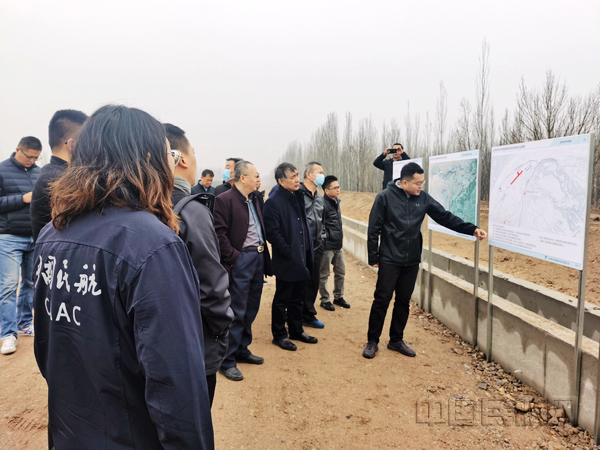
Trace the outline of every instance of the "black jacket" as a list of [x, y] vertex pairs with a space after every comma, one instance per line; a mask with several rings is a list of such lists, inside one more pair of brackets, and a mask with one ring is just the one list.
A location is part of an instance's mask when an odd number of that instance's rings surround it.
[[264, 220], [267, 239], [272, 247], [272, 263], [274, 275], [285, 281], [296, 281], [307, 280], [312, 277], [314, 252], [304, 205], [304, 196], [299, 190], [293, 193], [277, 185], [272, 190], [264, 206]]
[[191, 258], [182, 240], [154, 216], [147, 212], [109, 206], [103, 213], [90, 212], [72, 221], [59, 233], [49, 223], [39, 235], [35, 248], [36, 273], [34, 277], [35, 333], [34, 348], [38, 366], [48, 385], [49, 427], [57, 449], [75, 448], [82, 449], [214, 449], [214, 442], [207, 385], [205, 377], [199, 283]]
[[[382, 186], [382, 190], [384, 190], [393, 177], [393, 159], [385, 159], [386, 157], [382, 153], [374, 160], [373, 165], [379, 169], [384, 171], [384, 176]], [[405, 160], [410, 159], [406, 152], [403, 152], [400, 159]]]
[[200, 281], [200, 302], [203, 325], [205, 370], [207, 375], [211, 375], [217, 372], [225, 356], [228, 344], [229, 329], [233, 319], [233, 313], [230, 307], [231, 297], [228, 290], [229, 284], [229, 278], [227, 272], [220, 263], [220, 253], [218, 240], [213, 225], [213, 218], [208, 208], [197, 200], [197, 195], [185, 196], [176, 202], [179, 193], [186, 193], [175, 187], [172, 199], [175, 205], [174, 210], [180, 217], [180, 237], [186, 244]]
[[232, 186], [231, 184], [227, 182], [223, 182], [222, 184], [216, 187], [214, 193], [215, 197], [223, 193], [228, 191]]
[[40, 168], [35, 164], [28, 168], [24, 167], [14, 159], [15, 152], [6, 160], [0, 162], [0, 234], [10, 234], [31, 237], [32, 233], [30, 213], [30, 204], [23, 203], [23, 195], [32, 191], [37, 178], [40, 172]]
[[468, 223], [444, 209], [445, 208], [423, 190], [418, 196], [407, 197], [406, 192], [391, 181], [385, 189], [377, 195], [370, 213], [368, 231], [368, 261], [370, 266], [382, 262], [388, 264], [402, 266], [416, 264], [421, 262], [422, 238], [420, 229], [426, 213], [439, 224], [454, 231], [468, 235], [472, 235], [477, 228], [474, 224]]
[[340, 199], [338, 198], [333, 199], [326, 195], [323, 196], [324, 208], [324, 212], [323, 227], [325, 235], [324, 244], [324, 250], [340, 250], [343, 246], [343, 230], [340, 206]]
[[313, 241], [313, 245], [314, 249], [318, 249], [321, 245], [324, 237], [323, 230], [323, 212], [324, 208], [323, 203], [323, 197], [319, 194], [318, 190], [315, 191], [314, 198], [312, 192], [301, 183], [300, 186], [299, 191], [303, 193], [305, 206], [306, 214], [310, 227], [311, 234]]
[[51, 156], [50, 163], [42, 167], [34, 187], [32, 195], [32, 200], [30, 209], [31, 223], [34, 241], [36, 240], [40, 232], [45, 225], [51, 221], [51, 209], [49, 189], [49, 184], [57, 180], [65, 172], [68, 162], [55, 156]]
[[206, 193], [212, 194], [215, 195], [215, 187], [211, 185], [207, 190], [200, 184], [199, 180], [198, 183], [191, 188], [191, 194]]

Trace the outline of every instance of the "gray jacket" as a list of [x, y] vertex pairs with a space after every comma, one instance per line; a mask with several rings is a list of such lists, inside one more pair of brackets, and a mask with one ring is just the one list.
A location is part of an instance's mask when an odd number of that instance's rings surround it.
[[315, 250], [321, 246], [324, 238], [323, 222], [324, 212], [324, 205], [323, 198], [316, 189], [314, 199], [311, 191], [305, 187], [301, 182], [299, 190], [303, 193], [305, 206], [306, 215], [309, 223], [311, 236], [313, 241], [313, 246]]
[[200, 300], [203, 325], [205, 367], [206, 375], [211, 375], [217, 372], [227, 352], [229, 329], [233, 320], [233, 313], [231, 307], [231, 297], [228, 290], [229, 284], [229, 275], [220, 262], [220, 251], [218, 239], [213, 224], [213, 218], [208, 208], [195, 199], [199, 194], [188, 196], [178, 199], [182, 192], [174, 189], [173, 202], [177, 201], [174, 210], [180, 217], [180, 236], [188, 249], [199, 278], [201, 296]]

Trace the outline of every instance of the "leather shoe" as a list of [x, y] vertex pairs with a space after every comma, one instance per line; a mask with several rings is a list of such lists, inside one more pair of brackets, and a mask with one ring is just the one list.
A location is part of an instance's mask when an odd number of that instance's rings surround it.
[[239, 381], [243, 380], [243, 376], [241, 372], [236, 368], [238, 367], [230, 367], [232, 368], [225, 369], [221, 368], [219, 369], [219, 373], [220, 373], [228, 379], [234, 381]]
[[244, 363], [249, 364], [260, 365], [264, 363], [264, 358], [251, 354], [247, 355], [249, 356], [236, 357], [236, 362], [239, 363]]
[[403, 341], [395, 342], [391, 342], [391, 340], [388, 344], [387, 348], [391, 350], [396, 351], [406, 356], [412, 357], [416, 357], [416, 352], [410, 348]]
[[321, 302], [320, 306], [324, 309], [330, 311], [335, 311], [335, 307], [331, 302], [327, 301], [328, 302]]
[[350, 304], [345, 301], [343, 297], [336, 299], [333, 301], [334, 304], [343, 308], [349, 308], [351, 307]]
[[302, 342], [312, 344], [316, 344], [319, 340], [315, 337], [310, 336], [305, 332], [304, 331], [301, 335], [297, 336], [290, 336], [291, 341], [292, 340], [298, 340]]
[[273, 339], [273, 344], [274, 344], [285, 350], [293, 351], [297, 351], [297, 346], [288, 339], [284, 338], [285, 339]]

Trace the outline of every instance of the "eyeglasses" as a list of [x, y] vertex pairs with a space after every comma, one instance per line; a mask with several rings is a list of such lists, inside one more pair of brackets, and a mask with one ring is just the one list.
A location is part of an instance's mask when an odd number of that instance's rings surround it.
[[340, 190], [340, 186], [336, 186], [338, 187], [330, 187], [325, 190]]
[[417, 183], [410, 181], [409, 182], [416, 185], [417, 186], [421, 188], [423, 187], [426, 181], [426, 180], [421, 181], [423, 182], [417, 182]]
[[183, 157], [182, 153], [180, 151], [176, 150], [170, 150], [170, 152], [172, 156], [174, 159], [174, 165], [177, 166]]
[[40, 155], [36, 157], [37, 156], [29, 156], [22, 150], [20, 150], [24, 157], [29, 161], [35, 161], [33, 162], [40, 160], [42, 157], [41, 153]]

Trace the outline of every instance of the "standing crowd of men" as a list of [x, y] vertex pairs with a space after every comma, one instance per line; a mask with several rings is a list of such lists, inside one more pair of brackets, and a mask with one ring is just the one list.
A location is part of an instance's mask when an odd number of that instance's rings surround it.
[[[202, 325], [204, 369], [209, 405], [213, 402], [218, 372], [231, 381], [244, 380], [238, 364], [263, 364], [265, 359], [250, 352], [253, 323], [259, 311], [265, 276], [275, 276], [275, 289], [271, 311], [271, 328], [274, 344], [286, 351], [297, 351], [293, 340], [315, 345], [319, 339], [306, 333], [305, 327], [324, 328], [325, 324], [317, 318], [316, 301], [320, 293], [320, 307], [327, 311], [352, 307], [344, 298], [345, 269], [339, 181], [314, 160], [305, 165], [301, 183], [298, 169], [291, 163], [282, 163], [275, 170], [275, 184], [265, 201], [257, 168], [249, 161], [239, 158], [227, 158], [221, 186], [212, 187], [214, 173], [207, 169], [197, 178], [197, 156], [182, 128], [166, 123], [162, 125], [174, 166], [171, 200], [173, 211], [178, 217], [178, 234], [186, 248], [199, 281], [199, 303]], [[50, 162], [41, 169], [34, 163], [41, 157], [42, 143], [32, 136], [22, 138], [10, 158], [0, 163], [0, 320], [2, 343], [1, 354], [15, 353], [19, 335], [34, 336], [33, 313], [34, 280], [43, 275], [41, 263], [34, 278], [34, 245], [43, 229], [56, 218], [51, 192], [69, 165], [81, 130], [88, 120], [87, 114], [74, 110], [62, 110], [55, 113], [49, 125]], [[380, 269], [368, 324], [367, 343], [363, 352], [365, 358], [374, 358], [391, 298], [396, 293], [388, 348], [408, 356], [416, 353], [403, 342], [403, 334], [420, 261], [422, 242], [419, 229], [426, 214], [448, 228], [483, 239], [485, 232], [453, 215], [422, 190], [425, 180], [421, 167], [411, 162], [403, 168], [399, 179], [392, 180], [393, 162], [408, 158], [401, 144], [394, 144], [375, 160], [374, 165], [384, 171], [384, 189], [376, 197], [369, 221], [368, 244], [369, 264]], [[60, 321], [62, 315], [77, 324], [81, 308], [75, 305], [69, 314], [60, 307], [53, 320], [47, 297], [36, 296], [36, 309], [45, 308], [48, 314], [36, 314], [36, 328], [41, 324], [45, 334], [36, 350], [39, 367], [46, 366], [44, 350], [47, 343], [50, 321]], [[70, 285], [60, 270], [56, 280], [56, 288]], [[333, 294], [329, 293], [328, 282], [332, 267], [334, 272]], [[108, 287], [97, 288], [90, 283], [86, 288], [101, 295]], [[67, 259], [51, 263], [67, 271]], [[49, 428], [49, 442], [52, 447], [52, 431], [61, 427], [55, 424]], [[53, 271], [48, 286], [52, 290]]]

